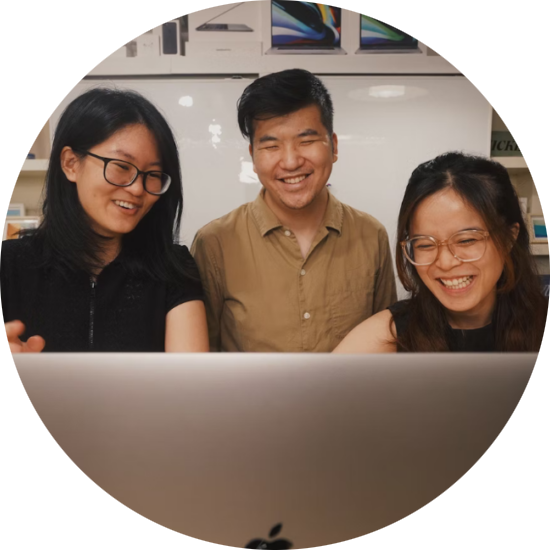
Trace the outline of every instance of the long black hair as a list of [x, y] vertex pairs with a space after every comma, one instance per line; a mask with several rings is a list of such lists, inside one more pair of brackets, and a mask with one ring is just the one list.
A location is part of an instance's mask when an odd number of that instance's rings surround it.
[[[451, 188], [479, 213], [485, 223], [494, 244], [504, 261], [503, 272], [497, 284], [497, 301], [493, 316], [495, 347], [497, 351], [538, 351], [543, 337], [549, 301], [543, 296], [530, 246], [530, 241], [517, 196], [507, 171], [501, 164], [482, 157], [467, 155], [457, 152], [449, 152], [418, 166], [410, 177], [398, 217], [396, 260], [398, 275], [403, 285], [412, 295], [408, 310], [409, 320], [406, 332], [396, 338], [398, 349], [408, 351], [448, 351], [447, 322], [444, 308], [422, 281], [413, 265], [405, 259], [399, 243], [409, 237], [410, 225], [417, 207], [428, 197], [444, 189]], [[516, 235], [514, 229], [518, 226], [520, 231]]]
[[42, 222], [34, 235], [43, 245], [45, 262], [58, 268], [65, 273], [77, 270], [84, 270], [90, 273], [101, 266], [101, 251], [107, 238], [97, 234], [92, 228], [89, 219], [79, 201], [76, 186], [67, 179], [61, 165], [61, 151], [68, 145], [77, 155], [79, 151], [86, 151], [103, 142], [116, 132], [130, 125], [142, 124], [149, 130], [156, 140], [162, 163], [162, 170], [171, 176], [171, 185], [132, 232], [123, 236], [121, 253], [127, 267], [133, 272], [158, 280], [172, 280], [183, 272], [194, 277], [194, 272], [186, 265], [182, 265], [181, 255], [177, 254], [173, 244], [178, 239], [183, 203], [181, 175], [177, 146], [172, 132], [166, 120], [152, 103], [134, 91], [103, 88], [94, 88], [81, 95], [71, 102], [62, 114], [55, 132], [46, 180]]

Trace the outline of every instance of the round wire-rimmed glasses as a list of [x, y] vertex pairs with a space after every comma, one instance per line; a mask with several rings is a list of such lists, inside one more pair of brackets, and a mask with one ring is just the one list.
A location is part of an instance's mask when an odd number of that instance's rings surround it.
[[406, 259], [414, 265], [419, 266], [428, 266], [432, 264], [437, 260], [439, 253], [439, 247], [444, 246], [448, 246], [449, 250], [454, 257], [462, 262], [472, 262], [481, 259], [485, 253], [490, 232], [482, 230], [464, 230], [454, 234], [446, 240], [440, 241], [431, 236], [417, 236], [405, 240], [400, 243]]
[[89, 151], [83, 151], [79, 153], [83, 155], [88, 155], [103, 161], [104, 163], [104, 169], [103, 174], [106, 181], [111, 184], [120, 187], [127, 187], [133, 184], [141, 173], [143, 176], [143, 185], [146, 192], [153, 195], [161, 195], [167, 191], [171, 182], [171, 177], [166, 173], [159, 171], [141, 171], [133, 164], [127, 161], [111, 158], [102, 157]]

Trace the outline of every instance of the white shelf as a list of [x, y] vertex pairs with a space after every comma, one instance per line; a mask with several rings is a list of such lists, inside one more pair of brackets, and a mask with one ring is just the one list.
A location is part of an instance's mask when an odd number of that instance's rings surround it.
[[222, 55], [212, 56], [208, 55], [182, 56], [136, 57], [132, 58], [116, 57], [107, 58], [93, 69], [88, 75], [107, 77], [125, 76], [200, 75], [225, 74], [229, 75], [250, 74], [264, 74], [278, 71], [294, 66], [304, 68], [314, 73], [335, 74], [452, 74], [461, 75], [458, 70], [441, 57], [431, 57], [424, 54], [386, 54], [356, 55], [351, 51], [346, 55]]
[[0, 77], [34, 78], [53, 77], [104, 76], [135, 76], [171, 74], [171, 63], [169, 57], [146, 58], [128, 57], [120, 59], [96, 59], [92, 58], [72, 59], [0, 59]]
[[511, 174], [519, 174], [529, 172], [550, 172], [550, 157], [493, 157], [493, 160], [501, 163]]
[[38, 176], [45, 175], [48, 168], [48, 159], [32, 159], [34, 160], [18, 159], [11, 160], [0, 159], [0, 177], [7, 176]]
[[538, 256], [548, 256], [549, 254], [549, 246], [548, 244], [538, 243], [531, 243], [531, 250], [533, 255]]

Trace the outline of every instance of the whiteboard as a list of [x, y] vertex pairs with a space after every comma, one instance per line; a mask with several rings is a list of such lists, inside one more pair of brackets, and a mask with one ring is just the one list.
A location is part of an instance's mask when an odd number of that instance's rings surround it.
[[[489, 156], [492, 107], [470, 82], [463, 76], [407, 76], [328, 76], [322, 78], [332, 96], [335, 110], [334, 129], [339, 138], [339, 157], [330, 179], [331, 190], [338, 199], [377, 218], [387, 228], [392, 248], [395, 244], [397, 217], [406, 184], [412, 171], [418, 164], [446, 151], [456, 150]], [[160, 78], [81, 81], [71, 92], [52, 116], [51, 129], [55, 127], [61, 112], [70, 101], [91, 87], [106, 86], [136, 90], [152, 101], [166, 117], [175, 133], [181, 157], [183, 182], [184, 208], [181, 232], [181, 242], [190, 245], [197, 230], [210, 221], [255, 198], [261, 186], [252, 169], [247, 143], [242, 137], [237, 126], [236, 103], [250, 79], [192, 78]], [[399, 297], [405, 296], [402, 287], [398, 284]]]

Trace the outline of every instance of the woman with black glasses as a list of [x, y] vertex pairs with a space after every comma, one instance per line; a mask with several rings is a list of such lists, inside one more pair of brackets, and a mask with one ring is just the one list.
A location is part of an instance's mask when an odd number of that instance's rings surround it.
[[178, 237], [183, 202], [180, 167], [176, 143], [167, 122], [152, 104], [137, 93], [99, 88], [88, 91], [73, 101], [64, 112], [56, 129], [46, 182], [42, 221], [35, 233], [2, 243], [1, 290], [4, 319], [12, 351], [208, 351], [208, 341], [202, 288], [194, 262], [186, 247], [174, 244]]
[[403, 286], [412, 294], [409, 298], [368, 319], [349, 333], [335, 351], [345, 353], [409, 351], [427, 352], [458, 351], [538, 351], [542, 340], [549, 301], [542, 294], [529, 244], [529, 237], [517, 197], [506, 169], [498, 163], [483, 158], [449, 152], [421, 165], [413, 172], [405, 192], [398, 219], [397, 271]]

